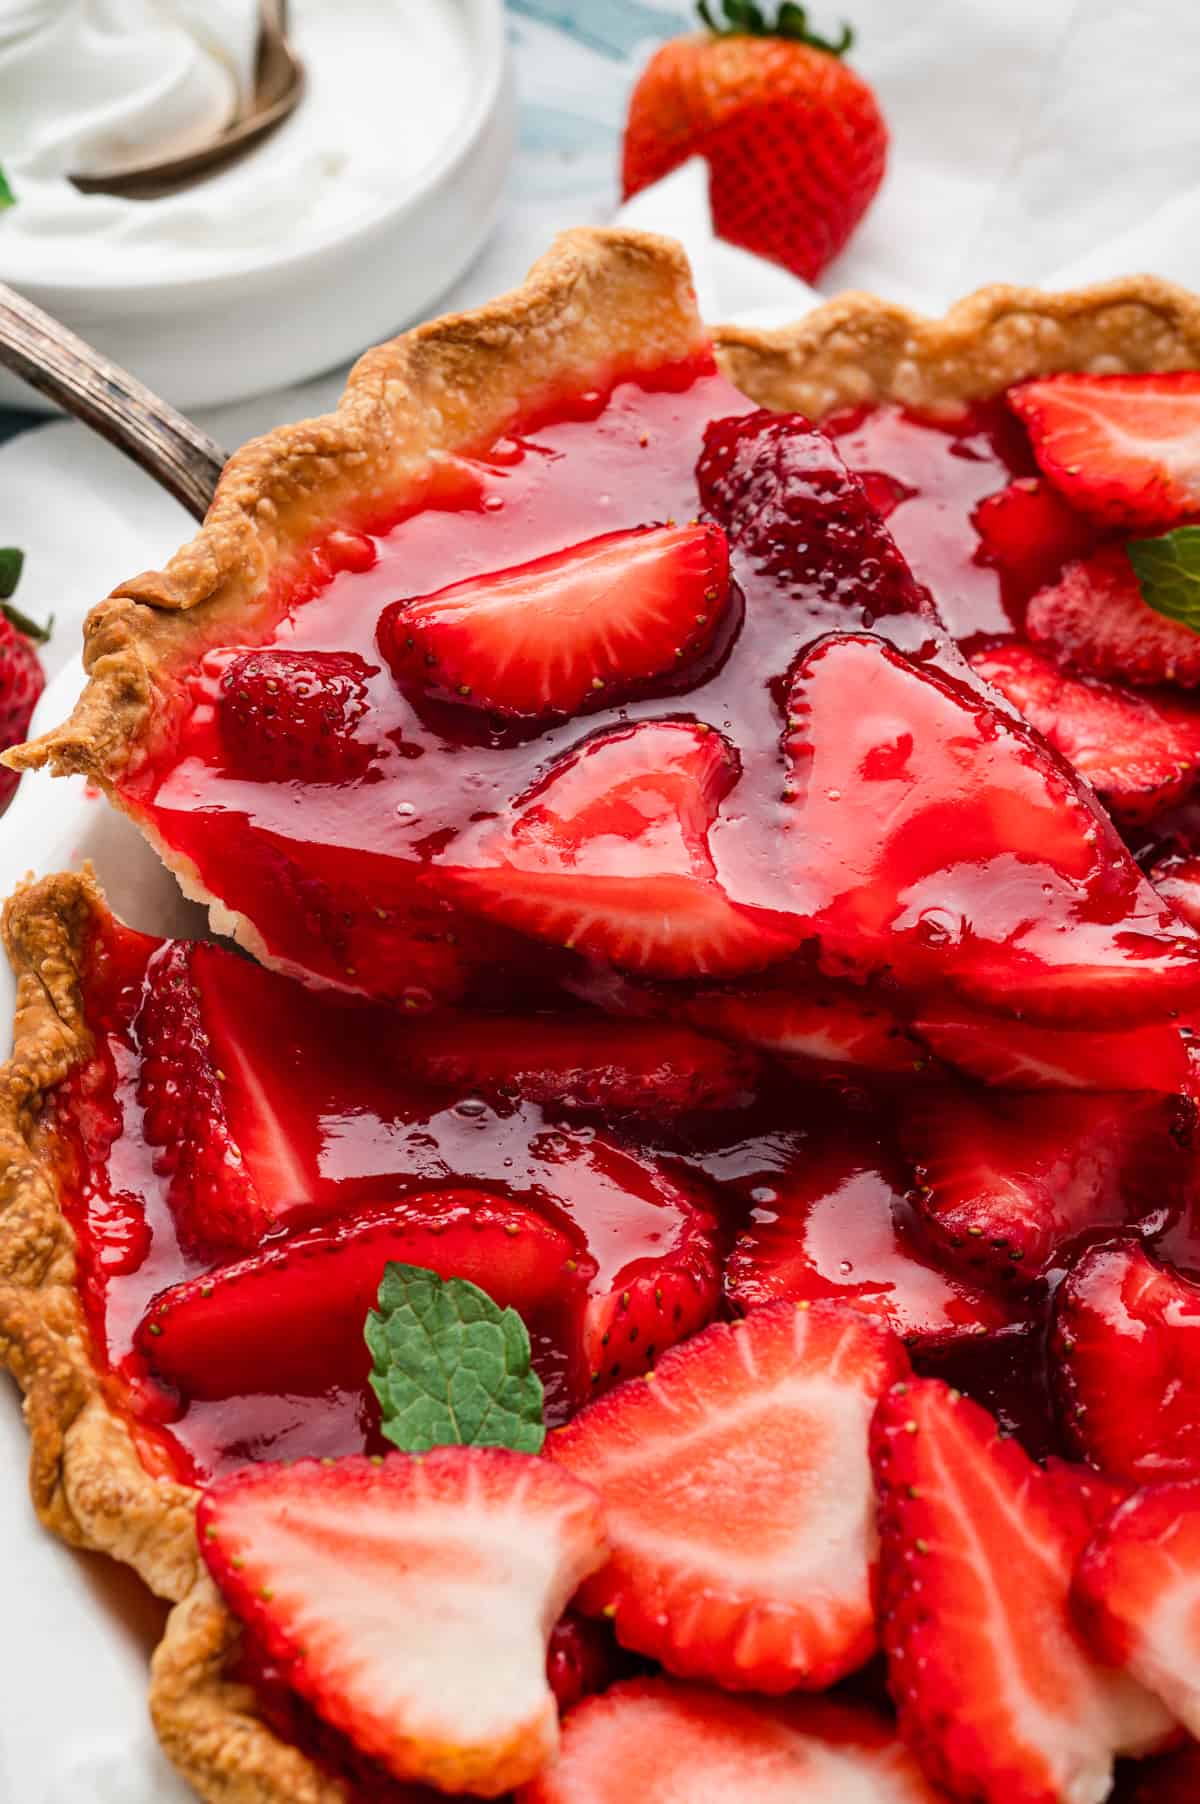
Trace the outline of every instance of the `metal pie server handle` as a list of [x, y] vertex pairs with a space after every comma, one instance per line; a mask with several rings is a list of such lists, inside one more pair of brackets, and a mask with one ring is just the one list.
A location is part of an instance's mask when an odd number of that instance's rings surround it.
[[185, 416], [52, 317], [9, 288], [0, 283], [0, 363], [111, 442], [172, 494], [198, 521], [203, 519], [211, 502], [227, 453]]

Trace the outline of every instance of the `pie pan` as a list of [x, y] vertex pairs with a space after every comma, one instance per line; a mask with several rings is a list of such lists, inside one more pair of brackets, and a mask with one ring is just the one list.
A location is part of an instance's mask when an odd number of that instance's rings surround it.
[[[164, 570], [134, 577], [94, 610], [86, 630], [87, 686], [71, 718], [13, 756], [16, 766], [83, 774], [130, 813], [117, 785], [168, 729], [179, 700], [178, 669], [235, 620], [252, 637], [268, 578], [326, 526], [359, 519], [365, 502], [415, 493], [436, 458], [479, 448], [504, 432], [522, 398], [553, 381], [585, 384], [610, 363], [651, 365], [691, 355], [705, 342], [684, 260], [670, 242], [627, 232], [566, 233], [518, 291], [476, 312], [433, 322], [369, 353], [355, 368], [338, 411], [322, 420], [281, 429], [232, 458], [204, 527]], [[47, 879], [14, 897], [4, 931], [19, 986], [14, 1051], [0, 1091], [0, 1355], [22, 1386], [32, 1442], [32, 1488], [39, 1515], [64, 1540], [120, 1559], [175, 1608], [152, 1667], [151, 1706], [159, 1737], [182, 1774], [212, 1804], [344, 1804], [345, 1788], [275, 1736], [256, 1713], [253, 1693], [223, 1677], [239, 1632], [201, 1568], [193, 1527], [194, 1490], [144, 1470], [126, 1425], [106, 1403], [74, 1284], [74, 1240], [59, 1205], [53, 1135], [41, 1105], [86, 1046], [77, 981], [82, 937], [99, 895], [88, 874]], [[882, 400], [946, 415], [1030, 375], [1067, 370], [1110, 372], [1200, 368], [1200, 299], [1149, 277], [1134, 277], [1063, 295], [996, 285], [962, 301], [939, 322], [863, 295], [840, 296], [792, 328], [763, 332], [719, 328], [714, 339], [723, 370], [758, 405], [821, 417], [843, 406]], [[210, 907], [213, 925], [261, 957], [265, 949], [253, 922], [233, 914], [181, 859], [170, 860], [186, 893]]]

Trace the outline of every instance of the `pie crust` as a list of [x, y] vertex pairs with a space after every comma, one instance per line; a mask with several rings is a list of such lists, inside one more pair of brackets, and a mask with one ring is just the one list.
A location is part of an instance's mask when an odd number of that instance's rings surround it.
[[[649, 368], [694, 354], [705, 341], [684, 256], [672, 241], [624, 231], [579, 230], [563, 234], [520, 289], [474, 312], [434, 321], [364, 355], [335, 413], [255, 440], [230, 459], [205, 525], [165, 568], [125, 582], [88, 617], [83, 660], [90, 680], [70, 720], [3, 759], [14, 768], [86, 773], [120, 807], [114, 784], [152, 750], [179, 694], [178, 672], [236, 621], [242, 642], [252, 639], [267, 577], [333, 524], [354, 524], [364, 496], [404, 503], [440, 459], [486, 446], [539, 391], [593, 382], [606, 367]], [[41, 1103], [89, 1046], [78, 983], [84, 935], [103, 899], [90, 870], [24, 885], [6, 906], [2, 931], [19, 982], [14, 1054], [0, 1076], [0, 1358], [22, 1386], [32, 1443], [31, 1490], [41, 1520], [69, 1543], [105, 1552], [133, 1567], [154, 1593], [176, 1604], [152, 1666], [151, 1709], [161, 1741], [175, 1764], [209, 1804], [348, 1804], [348, 1787], [275, 1736], [256, 1713], [254, 1692], [224, 1675], [240, 1633], [204, 1570], [195, 1545], [193, 1489], [146, 1472], [125, 1422], [107, 1404], [76, 1289], [74, 1236], [61, 1210], [52, 1135], [40, 1118]], [[1104, 372], [1200, 368], [1200, 297], [1146, 275], [1057, 295], [1008, 286], [987, 287], [933, 321], [865, 294], [845, 294], [781, 331], [716, 330], [717, 355], [727, 375], [759, 405], [822, 416], [842, 406], [890, 399], [933, 414], [994, 394], [1021, 378], [1065, 369]], [[185, 859], [167, 858], [187, 894], [210, 904], [214, 926], [262, 953], [255, 929], [207, 895]]]

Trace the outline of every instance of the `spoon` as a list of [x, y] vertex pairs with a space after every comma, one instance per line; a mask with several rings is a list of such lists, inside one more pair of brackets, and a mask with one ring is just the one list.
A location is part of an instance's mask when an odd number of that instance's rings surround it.
[[185, 416], [60, 323], [8, 287], [0, 283], [0, 363], [115, 445], [170, 492], [198, 521], [204, 518], [226, 459], [226, 452]]
[[157, 198], [188, 186], [239, 157], [266, 136], [294, 111], [305, 91], [306, 78], [303, 65], [287, 42], [287, 0], [259, 0], [260, 24], [254, 98], [209, 143], [182, 154], [165, 158], [145, 157], [131, 159], [102, 171], [70, 175], [73, 186], [85, 193], [105, 193], [136, 199]]

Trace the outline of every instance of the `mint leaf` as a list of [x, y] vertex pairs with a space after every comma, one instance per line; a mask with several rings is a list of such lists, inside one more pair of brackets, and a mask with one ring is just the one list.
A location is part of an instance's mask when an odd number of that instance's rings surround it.
[[542, 1383], [531, 1368], [529, 1336], [515, 1309], [502, 1309], [482, 1289], [463, 1279], [442, 1279], [424, 1268], [389, 1262], [379, 1290], [379, 1309], [368, 1314], [364, 1334], [374, 1362], [370, 1381], [383, 1410], [383, 1434], [402, 1450], [415, 1452], [446, 1444], [501, 1446], [528, 1453], [539, 1453], [545, 1438]]
[[1200, 633], [1200, 526], [1185, 526], [1155, 538], [1130, 541], [1126, 550], [1139, 584], [1143, 599], [1155, 612]]
[[0, 167], [0, 211], [16, 204], [16, 197], [6, 177], [2, 167]]
[[24, 562], [24, 552], [16, 547], [0, 547], [0, 599], [8, 599], [15, 591], [20, 579]]

